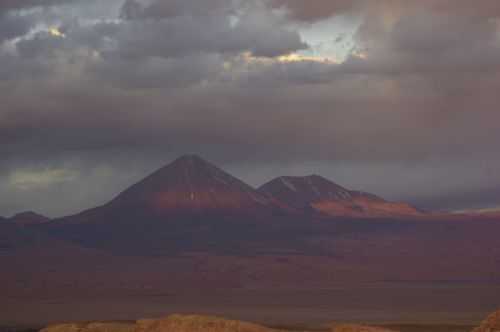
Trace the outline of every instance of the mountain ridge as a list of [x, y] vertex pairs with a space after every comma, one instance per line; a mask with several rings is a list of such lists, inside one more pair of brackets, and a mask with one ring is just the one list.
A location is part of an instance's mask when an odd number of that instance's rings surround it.
[[42, 224], [50, 221], [50, 218], [32, 211], [26, 211], [24, 212], [18, 213], [11, 217], [6, 219], [7, 221], [23, 226], [28, 226]]
[[124, 202], [133, 204], [142, 200], [149, 200], [150, 207], [160, 212], [164, 210], [197, 210], [201, 212], [224, 210], [236, 210], [243, 209], [249, 211], [259, 207], [272, 208], [274, 204], [271, 200], [259, 193], [253, 188], [242, 181], [196, 155], [185, 155], [153, 173], [123, 192], [109, 204], [114, 204]]
[[98, 207], [89, 209], [75, 215], [61, 218], [56, 222], [72, 218], [78, 219], [83, 223], [85, 218], [94, 219], [96, 214], [111, 214], [113, 210], [131, 211], [130, 215], [139, 214], [144, 217], [172, 219], [179, 216], [218, 215], [236, 216], [240, 215], [251, 216], [258, 214], [269, 215], [285, 211], [274, 199], [260, 193], [249, 185], [196, 155], [186, 155], [180, 157], [127, 188], [106, 204]]
[[142, 218], [171, 219], [183, 216], [224, 216], [231, 217], [241, 216], [248, 217], [280, 215], [343, 217], [369, 218], [388, 217], [413, 217], [422, 214], [410, 204], [389, 202], [374, 194], [347, 189], [320, 175], [298, 176], [281, 176], [270, 181], [256, 189], [213, 164], [196, 155], [184, 155], [130, 186], [104, 205], [84, 211], [75, 215], [59, 218], [57, 222], [70, 220], [74, 223], [78, 223], [105, 218], [107, 222], [120, 219], [118, 213], [129, 218], [134, 215]]
[[319, 175], [312, 175], [308, 176], [284, 176], [276, 178], [261, 186], [258, 190], [301, 210], [311, 210], [332, 217], [365, 217], [369, 218], [388, 217], [404, 217], [421, 215], [420, 211], [407, 203], [401, 203], [389, 202], [378, 196], [373, 194], [360, 191], [349, 190]]

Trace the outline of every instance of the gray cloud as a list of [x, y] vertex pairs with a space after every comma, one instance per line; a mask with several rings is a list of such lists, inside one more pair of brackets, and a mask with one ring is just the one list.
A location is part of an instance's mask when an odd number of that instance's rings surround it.
[[322, 20], [336, 15], [349, 14], [364, 14], [375, 9], [381, 10], [390, 15], [398, 14], [402, 12], [417, 12], [423, 10], [449, 15], [449, 14], [480, 18], [492, 18], [500, 16], [500, 9], [496, 0], [484, 0], [472, 2], [468, 0], [382, 0], [378, 1], [360, 0], [315, 0], [313, 6], [306, 1], [298, 0], [271, 0], [271, 4], [275, 7], [280, 8], [284, 8], [288, 10], [292, 18], [303, 21], [313, 21]]
[[272, 4], [276, 7], [281, 8], [285, 8], [289, 10], [292, 17], [299, 20], [312, 21], [324, 19], [337, 14], [349, 13], [353, 13], [355, 9], [369, 2], [365, 0], [315, 0], [312, 5], [306, 1], [296, 0], [272, 0]]
[[4, 42], [11, 39], [24, 35], [30, 31], [31, 25], [31, 21], [26, 17], [15, 14], [11, 14], [7, 13], [3, 14], [0, 11], [0, 45]]
[[143, 2], [136, 0], [126, 0], [122, 8], [121, 16], [127, 19], [139, 19], [152, 18], [156, 19], [173, 18], [181, 16], [200, 17], [206, 16], [221, 15], [225, 16], [227, 15], [236, 14], [238, 10], [242, 8], [237, 2], [230, 0], [214, 0], [207, 2], [202, 2], [190, 0], [184, 1], [180, 0], [158, 1], [151, 1], [145, 4]]
[[[0, 196], [0, 215], [29, 208], [56, 216], [101, 203], [137, 179], [183, 153], [199, 153], [257, 185], [277, 174], [322, 173], [348, 187], [370, 191], [395, 199], [406, 199], [426, 207], [443, 208], [494, 203], [497, 196], [492, 188], [499, 184], [497, 146], [500, 136], [497, 94], [500, 83], [500, 27], [492, 1], [479, 1], [473, 11], [462, 1], [456, 7], [443, 0], [416, 2], [374, 2], [319, 1], [313, 5], [305, 1], [167, 1], [129, 2], [110, 4], [103, 18], [93, 3], [73, 4], [31, 16], [12, 11], [0, 17], [0, 40], [20, 39], [0, 48], [0, 155]], [[334, 63], [305, 56], [301, 61], [286, 61], [278, 57], [306, 49], [306, 41], [301, 39], [297, 20], [313, 21], [347, 13], [363, 18], [354, 39], [356, 46], [344, 63]], [[52, 35], [47, 28], [58, 27], [63, 36]], [[292, 12], [282, 12], [283, 5]]]
[[123, 56], [152, 56], [173, 57], [199, 53], [238, 53], [244, 51], [250, 52], [257, 56], [273, 57], [299, 50], [307, 47], [297, 32], [287, 29], [282, 19], [276, 15], [268, 13], [268, 9], [257, 2], [250, 2], [245, 5], [236, 6], [236, 2], [228, 0], [216, 0], [202, 3], [193, 0], [183, 1], [153, 1], [147, 6], [143, 6], [135, 0], [127, 0], [122, 9], [122, 17], [127, 20], [117, 37], [119, 42], [118, 49]]
[[13, 11], [32, 8], [37, 7], [47, 7], [51, 6], [65, 4], [63, 5], [68, 5], [77, 1], [78, 0], [25, 0], [21, 1], [15, 0], [4, 0], [0, 2], [0, 14], [3, 12]]

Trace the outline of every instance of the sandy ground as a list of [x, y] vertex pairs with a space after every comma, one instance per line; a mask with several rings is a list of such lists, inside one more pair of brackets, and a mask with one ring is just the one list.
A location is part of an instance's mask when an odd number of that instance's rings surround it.
[[470, 327], [478, 324], [489, 313], [497, 309], [499, 303], [500, 285], [454, 284], [400, 284], [374, 283], [354, 286], [342, 285], [334, 289], [296, 290], [257, 290], [241, 289], [219, 291], [195, 292], [185, 291], [178, 293], [113, 297], [94, 295], [77, 299], [64, 297], [44, 297], [32, 298], [8, 296], [0, 298], [0, 326], [41, 326], [48, 323], [66, 321], [111, 320], [133, 320], [146, 317], [160, 317], [174, 313], [192, 313], [216, 315], [236, 319], [257, 322], [275, 326], [308, 326], [320, 329], [334, 322], [351, 322], [381, 325], [399, 325], [398, 329], [409, 332], [430, 331], [429, 326], [434, 325], [433, 331], [469, 331]]

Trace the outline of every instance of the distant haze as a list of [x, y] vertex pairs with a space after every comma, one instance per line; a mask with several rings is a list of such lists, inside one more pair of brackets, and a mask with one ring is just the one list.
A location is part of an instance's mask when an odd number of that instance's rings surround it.
[[0, 2], [0, 216], [9, 216], [28, 209], [50, 216], [64, 216], [107, 202], [125, 188], [185, 153], [197, 153], [256, 187], [277, 176], [319, 174], [349, 188], [371, 192], [390, 200], [406, 201], [422, 208], [455, 210], [500, 206], [500, 120], [498, 92], [500, 85], [500, 2], [492, 0], [371, 1], [363, 0], [129, 0], [11, 1]]

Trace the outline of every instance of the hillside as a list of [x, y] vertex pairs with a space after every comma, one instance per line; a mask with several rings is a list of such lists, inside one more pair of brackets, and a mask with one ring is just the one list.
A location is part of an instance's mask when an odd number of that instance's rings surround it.
[[7, 220], [8, 221], [16, 224], [22, 226], [29, 226], [42, 224], [50, 221], [50, 219], [49, 218], [31, 211], [26, 211], [28, 212], [23, 212], [15, 215]]
[[332, 217], [371, 218], [386, 218], [417, 217], [423, 215], [420, 211], [406, 203], [401, 203], [389, 202], [373, 194], [357, 191], [347, 189], [323, 177], [316, 175], [301, 177], [279, 177], [265, 184], [259, 188], [260, 192], [266, 194], [295, 208], [304, 211], [315, 212]]

